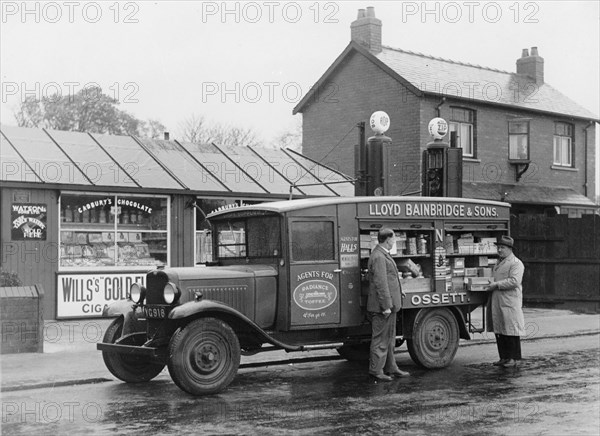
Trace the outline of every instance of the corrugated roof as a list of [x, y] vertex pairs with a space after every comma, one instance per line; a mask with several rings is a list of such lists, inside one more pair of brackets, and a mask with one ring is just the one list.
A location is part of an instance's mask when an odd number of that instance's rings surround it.
[[590, 199], [570, 188], [566, 187], [552, 187], [546, 186], [518, 184], [502, 184], [479, 182], [465, 182], [463, 185], [463, 196], [473, 198], [501, 201], [502, 199], [513, 204], [543, 204], [561, 206], [573, 206], [597, 208], [598, 206]]
[[2, 163], [0, 180], [8, 182], [29, 182], [48, 183], [70, 187], [105, 187], [109, 190], [128, 188], [157, 189], [178, 192], [191, 192], [201, 195], [221, 195], [225, 193], [286, 196], [290, 194], [290, 186], [297, 183], [338, 182], [327, 187], [321, 186], [302, 187], [293, 190], [294, 196], [354, 196], [354, 183], [346, 176], [300, 155], [280, 149], [270, 149], [220, 146], [215, 144], [197, 144], [175, 141], [157, 140], [133, 137], [25, 128], [0, 125], [0, 159]]

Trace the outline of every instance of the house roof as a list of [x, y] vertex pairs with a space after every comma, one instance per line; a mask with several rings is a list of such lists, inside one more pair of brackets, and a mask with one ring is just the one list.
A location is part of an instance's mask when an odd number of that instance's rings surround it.
[[[329, 77], [342, 63], [351, 52], [357, 52], [362, 54], [397, 80], [401, 82], [417, 95], [429, 94], [438, 95], [478, 102], [587, 119], [599, 120], [597, 115], [579, 105], [546, 83], [537, 86], [534, 79], [528, 76], [427, 55], [419, 53], [383, 46], [380, 53], [374, 54], [355, 42], [351, 42], [344, 51], [334, 62], [317, 83], [321, 85], [326, 83]], [[294, 113], [301, 112], [317, 90], [318, 86], [313, 86], [293, 110]]]
[[1, 125], [0, 130], [0, 180], [9, 184], [40, 183], [46, 186], [65, 189], [108, 190], [129, 190], [144, 189], [159, 193], [186, 193], [200, 195], [224, 195], [231, 194], [255, 197], [277, 196], [286, 198], [290, 193], [290, 186], [295, 185], [294, 196], [351, 196], [355, 193], [352, 180], [339, 172], [290, 150], [223, 146], [122, 136], [26, 128]]
[[471, 198], [492, 200], [499, 201], [506, 201], [512, 204], [527, 204], [561, 206], [574, 206], [588, 208], [598, 209], [598, 207], [593, 201], [569, 187], [553, 187], [536, 185], [518, 184], [505, 184], [478, 182], [463, 182], [463, 196]]

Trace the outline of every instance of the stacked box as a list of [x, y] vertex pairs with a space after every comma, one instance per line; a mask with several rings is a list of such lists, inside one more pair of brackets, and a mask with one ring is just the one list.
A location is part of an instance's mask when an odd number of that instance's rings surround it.
[[465, 267], [464, 272], [465, 277], [477, 277], [478, 275], [478, 268], [466, 268]]
[[481, 277], [492, 277], [492, 268], [486, 267], [482, 268], [479, 268], [478, 271], [478, 276]]
[[484, 291], [484, 288], [489, 285], [490, 281], [488, 278], [476, 277], [471, 277], [467, 279], [466, 287], [467, 285], [467, 290], [472, 291]]

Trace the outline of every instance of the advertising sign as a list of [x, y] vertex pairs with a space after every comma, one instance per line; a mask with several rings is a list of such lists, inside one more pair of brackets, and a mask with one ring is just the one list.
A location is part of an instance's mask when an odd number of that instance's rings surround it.
[[13, 203], [11, 206], [11, 238], [13, 241], [34, 240], [38, 241], [42, 240], [46, 240], [47, 224], [47, 205], [39, 203]]
[[308, 268], [299, 270], [293, 283], [292, 302], [291, 312], [293, 325], [309, 325], [333, 323], [339, 322], [340, 318], [339, 305], [340, 307], [339, 290], [338, 292], [339, 281], [338, 274], [328, 271], [326, 267], [321, 266], [321, 268]]
[[130, 285], [136, 282], [145, 287], [146, 273], [89, 273], [85, 274], [57, 274], [57, 318], [82, 318], [101, 317], [104, 307], [116, 301], [126, 300]]

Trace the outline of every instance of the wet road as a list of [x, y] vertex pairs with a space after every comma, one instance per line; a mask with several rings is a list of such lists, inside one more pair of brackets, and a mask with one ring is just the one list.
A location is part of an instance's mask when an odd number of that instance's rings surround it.
[[[598, 434], [600, 426], [600, 347], [598, 335], [531, 341], [523, 343], [524, 360], [518, 370], [493, 367], [490, 363], [497, 359], [495, 345], [462, 346], [450, 368], [436, 371], [421, 370], [414, 366], [403, 346], [397, 356], [400, 367], [413, 375], [390, 383], [373, 383], [366, 375], [366, 366], [341, 360], [271, 366], [266, 368], [241, 369], [237, 377], [227, 390], [217, 396], [194, 398], [180, 391], [171, 381], [166, 371], [153, 381], [143, 385], [133, 385], [117, 382], [2, 393], [2, 433], [11, 435], [58, 434], [256, 434], [268, 435], [293, 434], [475, 434], [479, 435], [514, 434]], [[307, 357], [307, 353], [289, 356]]]

